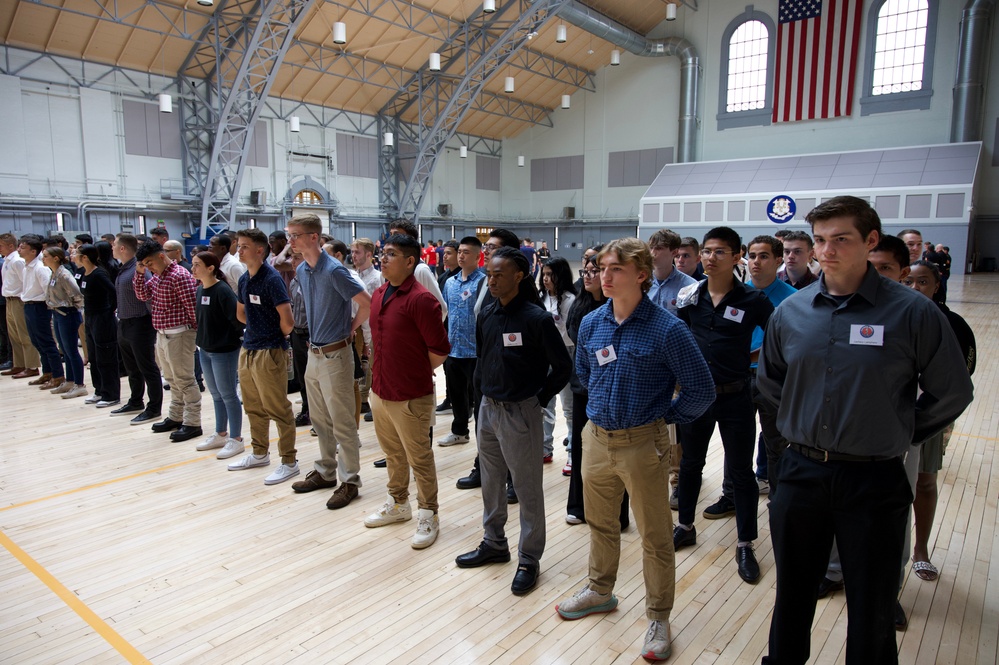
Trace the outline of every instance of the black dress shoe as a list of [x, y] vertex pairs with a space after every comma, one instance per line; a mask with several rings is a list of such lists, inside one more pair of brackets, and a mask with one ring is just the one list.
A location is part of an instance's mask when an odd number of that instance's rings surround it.
[[178, 421], [173, 420], [168, 417], [163, 420], [163, 421], [153, 424], [151, 428], [154, 433], [163, 433], [178, 429], [184, 424]]
[[820, 599], [824, 598], [836, 591], [844, 589], [844, 584], [843, 580], [837, 581], [832, 580], [825, 576], [819, 584], [817, 598]]
[[520, 502], [518, 498], [515, 490], [512, 484], [507, 484], [507, 503], [512, 505]]
[[178, 442], [186, 441], [203, 435], [203, 429], [199, 426], [194, 426], [182, 425], [180, 428], [173, 432], [170, 436], [171, 441]]
[[491, 563], [505, 563], [511, 560], [509, 551], [493, 548], [482, 542], [476, 550], [457, 556], [455, 562], [458, 567], [467, 568], [479, 567]]
[[752, 545], [745, 545], [743, 546], [737, 546], [736, 558], [739, 576], [747, 583], [754, 584], [758, 582], [760, 578], [760, 569], [754, 553]]
[[481, 487], [481, 474], [478, 467], [473, 467], [468, 476], [459, 478], [456, 484], [457, 488], [462, 490], [478, 488]]
[[511, 590], [514, 595], [525, 595], [535, 588], [537, 584], [539, 573], [539, 566], [535, 564], [521, 563], [518, 568], [511, 586]]
[[379, 468], [386, 468], [387, 466], [387, 462], [386, 458], [381, 458], [383, 459], [376, 460], [373, 464], [374, 467]]
[[110, 416], [123, 416], [131, 414], [138, 414], [144, 412], [144, 407], [141, 403], [137, 405], [133, 404], [127, 403], [111, 411]]
[[308, 412], [300, 412], [295, 418], [295, 426], [298, 427], [311, 426], [311, 421], [310, 416]]
[[201, 393], [205, 392], [205, 385], [203, 381], [198, 379], [197, 384]]
[[130, 425], [134, 426], [137, 425], [142, 425], [160, 418], [160, 412], [155, 412], [144, 411], [130, 420]]
[[896, 602], [894, 625], [897, 631], [903, 631], [907, 629], [908, 620], [900, 602]]
[[366, 402], [362, 402], [361, 407], [361, 414], [365, 414], [370, 412], [370, 405]]
[[677, 551], [685, 547], [695, 545], [696, 543], [696, 527], [692, 527], [688, 530], [679, 525], [674, 528], [673, 537], [674, 550]]
[[373, 422], [373, 412], [369, 411], [369, 412], [364, 414], [363, 417], [364, 422]]

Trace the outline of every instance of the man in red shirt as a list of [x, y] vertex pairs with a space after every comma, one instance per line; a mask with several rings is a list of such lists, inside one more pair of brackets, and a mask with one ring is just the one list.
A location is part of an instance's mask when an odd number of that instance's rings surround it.
[[435, 407], [433, 371], [443, 363], [450, 351], [447, 332], [443, 325], [441, 307], [436, 298], [413, 277], [420, 254], [419, 242], [402, 234], [389, 237], [382, 253], [382, 275], [388, 281], [378, 288], [372, 297], [370, 319], [373, 350], [372, 383], [370, 395], [376, 435], [385, 454], [388, 474], [388, 498], [384, 505], [364, 520], [365, 526], [374, 527], [411, 520], [413, 515], [408, 501], [410, 466], [416, 480], [419, 511], [417, 529], [412, 542], [413, 549], [427, 548], [435, 542], [439, 531], [436, 468], [428, 430]]

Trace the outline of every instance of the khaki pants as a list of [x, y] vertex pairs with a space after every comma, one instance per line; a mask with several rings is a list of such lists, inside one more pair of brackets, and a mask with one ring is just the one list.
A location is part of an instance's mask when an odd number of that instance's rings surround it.
[[24, 313], [24, 303], [18, 298], [7, 298], [6, 303], [6, 313], [9, 337], [12, 350], [12, 356], [13, 367], [36, 369], [40, 366], [40, 358], [37, 349], [31, 344]]
[[407, 401], [384, 401], [372, 391], [374, 429], [380, 445], [386, 457], [388, 477], [387, 490], [397, 503], [403, 504], [408, 503], [411, 466], [416, 483], [419, 508], [438, 512], [438, 484], [434, 456], [428, 432], [431, 414], [436, 405], [434, 393]]
[[586, 519], [590, 529], [589, 586], [600, 594], [610, 593], [615, 586], [620, 556], [620, 508], [624, 490], [628, 492], [643, 546], [643, 573], [646, 590], [646, 613], [649, 620], [665, 621], [669, 619], [674, 600], [675, 576], [671, 515], [669, 506], [668, 459], [670, 441], [667, 426], [661, 419], [644, 426], [610, 432], [589, 422], [584, 428], [582, 438], [585, 453], [583, 457], [583, 484]]
[[310, 351], [305, 374], [306, 387], [309, 400], [312, 425], [316, 429], [321, 457], [314, 463], [314, 468], [326, 481], [339, 477], [340, 482], [360, 487], [360, 442], [354, 417], [356, 405], [353, 356], [351, 347], [347, 346], [328, 354], [317, 354]]
[[241, 348], [238, 363], [238, 375], [243, 401], [243, 409], [249, 421], [253, 453], [261, 457], [269, 452], [270, 420], [276, 423], [279, 437], [278, 448], [282, 464], [292, 465], [298, 460], [295, 445], [296, 433], [292, 406], [287, 396], [287, 351], [279, 349], [249, 350]]
[[156, 339], [156, 360], [167, 383], [170, 387], [170, 402], [167, 416], [172, 420], [180, 422], [188, 426], [197, 427], [201, 426], [201, 395], [194, 375], [194, 356], [196, 345], [196, 331], [192, 329], [169, 335], [158, 331]]

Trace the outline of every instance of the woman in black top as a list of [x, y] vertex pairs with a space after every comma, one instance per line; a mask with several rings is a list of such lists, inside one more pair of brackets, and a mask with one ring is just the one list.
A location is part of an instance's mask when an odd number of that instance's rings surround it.
[[117, 291], [97, 247], [86, 243], [77, 249], [77, 260], [83, 271], [80, 281], [80, 289], [84, 298], [84, 320], [89, 362], [94, 394], [86, 399], [85, 403], [96, 404], [98, 408], [105, 408], [118, 404], [120, 400], [120, 382], [118, 352], [117, 323], [115, 313], [117, 306]]
[[236, 391], [238, 363], [243, 326], [236, 318], [237, 298], [221, 270], [219, 258], [210, 252], [201, 252], [192, 257], [192, 274], [200, 283], [196, 291], [195, 310], [197, 325], [197, 341], [206, 384], [213, 399], [215, 414], [215, 433], [197, 446], [197, 450], [223, 449], [217, 454], [217, 459], [225, 459], [242, 453], [245, 448], [241, 435], [242, 407]]
[[[567, 504], [566, 522], [570, 524], [579, 524], [585, 522], [582, 473], [582, 450], [581, 437], [582, 431], [587, 422], [586, 409], [588, 402], [588, 389], [580, 382], [574, 367], [569, 382], [573, 394], [572, 407], [572, 434], [571, 439], [574, 443], [570, 450], [571, 473]], [[597, 253], [593, 254], [584, 260], [584, 266], [580, 273], [583, 286], [570, 309], [566, 318], [566, 328], [571, 341], [576, 342], [580, 325], [584, 317], [599, 308], [607, 302], [600, 285], [600, 272], [597, 262]], [[628, 495], [625, 491], [621, 506], [620, 521], [622, 532], [629, 524]]]

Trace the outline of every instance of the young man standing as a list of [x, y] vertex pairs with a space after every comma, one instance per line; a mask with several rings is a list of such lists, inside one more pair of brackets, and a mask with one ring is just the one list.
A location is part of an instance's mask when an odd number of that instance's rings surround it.
[[799, 231], [791, 231], [783, 236], [783, 256], [784, 264], [777, 273], [777, 278], [791, 285], [797, 290], [801, 289], [817, 280], [816, 274], [811, 271], [809, 266], [813, 256], [813, 240], [807, 233]]
[[[375, 247], [373, 242], [367, 238], [357, 238], [350, 246], [351, 261], [369, 296], [373, 294], [385, 281], [380, 271], [372, 265]], [[359, 352], [365, 374], [360, 393], [362, 402], [360, 411], [365, 414], [371, 412], [368, 400], [372, 378], [371, 371], [371, 336], [369, 324], [365, 322], [362, 326], [363, 335], [357, 346], [362, 347]]]
[[461, 269], [458, 264], [458, 255], [459, 243], [453, 240], [449, 240], [441, 246], [440, 259], [440, 265], [442, 268], [438, 277], [438, 285], [443, 295], [444, 285], [448, 279], [459, 273]]
[[437, 475], [432, 447], [428, 432], [435, 405], [433, 370], [444, 362], [450, 349], [437, 300], [412, 277], [420, 254], [419, 243], [405, 234], [387, 238], [382, 255], [382, 271], [387, 281], [372, 296], [370, 320], [374, 350], [373, 383], [371, 393], [376, 407], [373, 411], [376, 436], [386, 456], [388, 476], [388, 500], [381, 508], [363, 521], [367, 527], [377, 527], [412, 519], [412, 514], [408, 499], [411, 466], [417, 484], [418, 524], [412, 543], [413, 549], [423, 549], [434, 543], [439, 532]]
[[475, 372], [477, 355], [475, 333], [476, 325], [475, 304], [485, 279], [484, 273], [478, 269], [478, 260], [482, 242], [475, 236], [468, 236], [461, 239], [457, 256], [460, 272], [444, 284], [444, 296], [448, 306], [448, 336], [451, 350], [444, 364], [445, 375], [454, 415], [449, 435], [437, 442], [443, 447], [470, 442], [468, 421], [473, 414], [477, 423], [479, 406], [475, 396], [473, 379]]
[[893, 619], [907, 510], [913, 499], [902, 461], [913, 442], [922, 442], [956, 419], [971, 401], [973, 388], [964, 366], [964, 358], [944, 316], [930, 299], [881, 277], [868, 261], [868, 252], [877, 245], [882, 225], [877, 214], [864, 199], [841, 195], [821, 204], [808, 214], [823, 275], [819, 282], [786, 300], [771, 319], [760, 360], [758, 385], [762, 397], [778, 409], [778, 427], [790, 442], [779, 463], [779, 490], [770, 503], [770, 522], [777, 577], [777, 591], [765, 664], [807, 662], [817, 593], [835, 536], [843, 568], [849, 614], [846, 650], [846, 664], [896, 663], [898, 658]]
[[[64, 371], [59, 350], [53, 335], [51, 320], [52, 314], [45, 301], [47, 287], [52, 274], [51, 270], [44, 264], [39, 256], [43, 249], [43, 244], [40, 238], [34, 235], [25, 235], [21, 239], [17, 252], [24, 261], [24, 267], [20, 297], [24, 305], [24, 314], [28, 335], [41, 360], [42, 368], [42, 375], [28, 383], [31, 385], [44, 385], [53, 378], [64, 378]], [[37, 375], [37, 370], [32, 375], [28, 369], [18, 374], [13, 375], [15, 379]]]
[[909, 251], [909, 265], [922, 258], [923, 252], [923, 242], [921, 232], [915, 229], [904, 229], [897, 234], [898, 238], [902, 239]]
[[[157, 241], [147, 241], [138, 248], [136, 255], [136, 268], [132, 283], [135, 295], [140, 301], [151, 302], [152, 323], [157, 332], [156, 347], [156, 359], [166, 381], [171, 387], [171, 399], [167, 418], [153, 425], [152, 430], [158, 433], [176, 431], [171, 433], [171, 440], [179, 442], [202, 436], [201, 419], [201, 395], [195, 379], [194, 362], [196, 335], [195, 299], [197, 284], [191, 274], [169, 259]], [[154, 274], [146, 280], [146, 270]]]
[[649, 300], [675, 315], [677, 295], [682, 287], [696, 284], [696, 280], [674, 267], [674, 260], [679, 249], [681, 240], [677, 234], [667, 229], [661, 229], [653, 234], [649, 241], [653, 262], [652, 286], [649, 290]]
[[274, 420], [278, 431], [278, 449], [281, 456], [281, 465], [264, 479], [264, 485], [278, 484], [300, 474], [295, 446], [295, 424], [292, 406], [287, 396], [287, 337], [294, 327], [290, 297], [283, 280], [275, 269], [264, 261], [268, 247], [267, 236], [257, 228], [237, 231], [237, 251], [246, 269], [238, 282], [236, 313], [237, 319], [246, 325], [238, 363], [238, 376], [242, 392], [243, 408], [250, 423], [252, 453], [227, 466], [231, 472], [269, 465], [270, 422]]
[[699, 258], [699, 244], [696, 239], [689, 237], [683, 237], [681, 241], [674, 258], [675, 266], [679, 271], [691, 277], [697, 282], [704, 278], [704, 273]]
[[220, 260], [220, 268], [225, 275], [229, 284], [234, 286], [238, 285], [240, 277], [245, 273], [247, 269], [245, 265], [236, 258], [231, 250], [233, 249], [233, 239], [226, 233], [221, 233], [213, 236], [209, 239], [209, 245], [210, 249]]
[[741, 239], [735, 231], [727, 227], [716, 227], [705, 235], [700, 254], [707, 280], [681, 291], [678, 301], [678, 317], [688, 325], [711, 371], [716, 391], [716, 401], [703, 415], [679, 427], [683, 448], [678, 491], [679, 513], [673, 540], [675, 550], [695, 544], [694, 515], [709, 443], [717, 423], [724, 449], [724, 468], [733, 483], [738, 538], [735, 557], [740, 577], [751, 585], [759, 581], [760, 571], [753, 549], [753, 542], [757, 537], [757, 516], [759, 489], [753, 473], [753, 462], [755, 447], [755, 417], [750, 384], [750, 350], [753, 331], [757, 326], [764, 328], [774, 309], [764, 294], [735, 279], [733, 268], [741, 255]]
[[2, 294], [6, 302], [6, 313], [9, 337], [12, 349], [12, 367], [0, 373], [0, 374], [17, 378], [35, 377], [39, 375], [40, 358], [38, 352], [31, 343], [24, 312], [24, 303], [20, 297], [23, 285], [25, 262], [18, 252], [18, 240], [13, 234], [5, 233], [0, 236], [0, 252], [4, 257], [2, 272], [3, 281]]
[[[580, 382], [589, 388], [587, 414], [590, 421], [582, 433], [584, 499], [590, 532], [589, 578], [587, 586], [555, 608], [564, 619], [578, 619], [593, 613], [612, 611], [618, 604], [612, 592], [617, 578], [620, 553], [620, 507], [624, 491], [629, 493], [643, 545], [643, 572], [646, 591], [646, 613], [649, 625], [641, 656], [650, 660], [666, 660], [671, 652], [669, 620], [673, 605], [675, 580], [674, 554], [664, 510], [668, 500], [668, 472], [669, 424], [687, 422], [702, 415], [716, 397], [709, 369], [687, 328], [644, 295], [650, 287], [654, 259], [639, 239], [629, 238], [610, 241], [600, 253], [601, 287], [609, 302], [583, 319], [578, 335], [575, 366]], [[682, 387], [674, 397], [674, 388], [678, 383]]]
[[[301, 493], [337, 487], [325, 505], [330, 509], [342, 509], [358, 496], [360, 464], [360, 442], [355, 421], [354, 360], [351, 346], [354, 333], [370, 315], [370, 296], [341, 263], [325, 252], [320, 245], [321, 223], [317, 215], [309, 213], [289, 219], [287, 232], [293, 250], [302, 254], [305, 262], [296, 271], [305, 303], [310, 337], [309, 354], [305, 376], [310, 406], [310, 419], [318, 435], [320, 456], [304, 480], [295, 483], [292, 490]], [[351, 316], [352, 300], [359, 307], [355, 316]]]
[[539, 305], [538, 291], [531, 276], [527, 257], [518, 249], [504, 248], [493, 252], [487, 271], [487, 286], [495, 301], [484, 308], [477, 321], [476, 342], [479, 358], [475, 372], [475, 381], [483, 397], [477, 425], [477, 438], [482, 478], [484, 539], [476, 550], [457, 556], [456, 565], [467, 568], [509, 561], [510, 555], [504, 530], [507, 519], [506, 477], [509, 471], [520, 505], [519, 566], [510, 589], [516, 595], [525, 595], [536, 586], [546, 538], [543, 483], [543, 453], [542, 408], [567, 382], [571, 371], [571, 360], [551, 315]]

